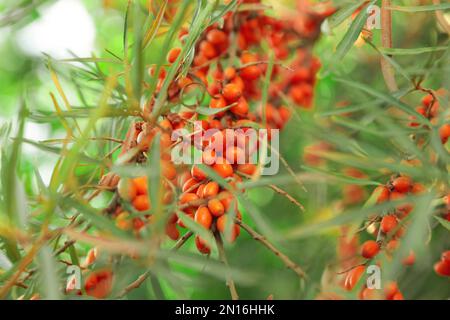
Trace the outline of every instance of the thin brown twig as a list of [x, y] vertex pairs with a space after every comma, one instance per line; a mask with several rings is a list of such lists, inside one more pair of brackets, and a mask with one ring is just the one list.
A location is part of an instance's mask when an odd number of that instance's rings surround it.
[[302, 278], [307, 278], [306, 274], [301, 267], [294, 262], [287, 256], [280, 251], [271, 243], [263, 236], [244, 223], [237, 219], [234, 221], [241, 226], [253, 239], [260, 242], [277, 256], [284, 263], [286, 267], [292, 270], [299, 276]]
[[[269, 184], [265, 186], [270, 188], [279, 194], [285, 197], [291, 202], [296, 205], [303, 211], [305, 211], [305, 209], [303, 205], [297, 200], [287, 192], [284, 190], [275, 185], [271, 184]], [[246, 178], [250, 179], [253, 177], [252, 176], [239, 171], [236, 173]]]
[[[381, 34], [382, 46], [385, 48], [392, 48], [392, 12], [389, 8], [391, 5], [391, 0], [382, 0], [381, 15]], [[398, 86], [395, 79], [395, 75], [393, 67], [390, 64], [388, 60], [381, 56], [380, 64], [381, 62], [381, 68], [385, 82], [388, 88], [392, 92], [398, 91]]]
[[225, 266], [227, 270], [226, 280], [226, 284], [229, 289], [231, 296], [232, 300], [239, 300], [239, 296], [237, 292], [235, 284], [230, 273], [229, 265], [227, 259], [223, 245], [223, 242], [220, 234], [217, 230], [214, 234], [216, 243], [219, 255], [219, 259], [222, 261]]
[[364, 263], [358, 264], [351, 267], [345, 270], [338, 272], [335, 273], [339, 275], [347, 273], [360, 266], [364, 266], [368, 263], [366, 262]]
[[302, 211], [305, 211], [305, 209], [303, 205], [297, 200], [289, 194], [289, 193], [273, 184], [269, 184], [268, 187], [269, 187], [273, 190], [279, 194], [284, 196], [285, 197], [292, 203], [299, 207]]

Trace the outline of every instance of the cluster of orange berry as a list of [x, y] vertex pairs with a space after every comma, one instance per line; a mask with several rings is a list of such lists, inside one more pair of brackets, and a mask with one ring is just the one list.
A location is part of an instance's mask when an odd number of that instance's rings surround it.
[[[422, 102], [420, 106], [416, 107], [416, 111], [423, 116], [429, 120], [433, 123], [437, 122], [439, 114], [441, 110], [439, 101], [439, 97], [444, 98], [448, 94], [445, 89], [437, 90], [435, 94], [428, 94], [422, 98]], [[450, 123], [446, 123], [439, 127], [439, 133], [441, 141], [445, 145], [450, 136]], [[411, 116], [411, 121], [408, 126], [415, 127], [421, 126], [419, 123], [415, 122], [416, 118], [413, 116]]]
[[[381, 217], [378, 215], [370, 218], [366, 225], [367, 230], [378, 238], [375, 240], [368, 240], [363, 243], [360, 248], [360, 254], [362, 258], [367, 259], [365, 263], [354, 268], [347, 273], [344, 283], [344, 287], [348, 290], [352, 290], [366, 269], [367, 262], [377, 256], [383, 248], [386, 254], [389, 258], [399, 246], [399, 242], [401, 238], [405, 233], [406, 223], [403, 219], [413, 210], [413, 206], [408, 203], [398, 205], [395, 209]], [[408, 176], [398, 176], [392, 178], [386, 185], [378, 186], [374, 191], [374, 195], [377, 203], [382, 203], [388, 201], [396, 201], [408, 196], [410, 194], [419, 194], [423, 192], [424, 188], [422, 184], [415, 182]], [[392, 290], [390, 283], [387, 289], [390, 293], [386, 295], [386, 299], [392, 299], [396, 300], [403, 297], [398, 289]], [[364, 287], [359, 295], [363, 299], [369, 299], [375, 295], [375, 290]], [[414, 264], [415, 260], [414, 252], [411, 251], [408, 256], [403, 258], [403, 264], [408, 266]]]
[[438, 274], [442, 276], [450, 277], [450, 250], [442, 253], [441, 258], [441, 260], [434, 265], [435, 272]]
[[[183, 105], [183, 95], [203, 88], [208, 97], [201, 102], [207, 102], [212, 112], [207, 115], [197, 112], [196, 106], [184, 106], [176, 113], [169, 111], [163, 113], [155, 126], [145, 122], [135, 124], [130, 139], [133, 143], [125, 148], [127, 152], [134, 146], [139, 150], [132, 159], [136, 162], [145, 162], [145, 156], [156, 135], [160, 133], [161, 161], [165, 192], [163, 202], [167, 204], [173, 201], [174, 195], [178, 193], [177, 204], [179, 210], [170, 216], [167, 223], [166, 234], [175, 241], [181, 235], [177, 227], [186, 227], [180, 214], [192, 219], [205, 228], [231, 235], [227, 240], [233, 242], [240, 232], [238, 221], [241, 217], [237, 201], [231, 192], [209, 178], [198, 165], [184, 165], [174, 166], [170, 161], [170, 150], [176, 142], [170, 140], [174, 131], [185, 128], [192, 134], [198, 129], [202, 135], [202, 143], [195, 142], [191, 145], [202, 153], [202, 162], [227, 181], [231, 188], [239, 188], [239, 182], [258, 172], [258, 167], [247, 160], [260, 148], [260, 141], [251, 141], [245, 132], [256, 125], [261, 128], [281, 130], [290, 118], [291, 112], [285, 105], [280, 92], [286, 93], [293, 103], [305, 108], [311, 108], [316, 75], [321, 63], [311, 54], [311, 46], [317, 37], [321, 21], [333, 11], [328, 10], [320, 13], [313, 11], [308, 3], [308, 10], [302, 12], [302, 22], [309, 24], [309, 29], [293, 23], [294, 17], [282, 20], [267, 16], [263, 10], [236, 10], [225, 15], [223, 23], [209, 26], [197, 42], [193, 59], [186, 77], [180, 74], [168, 85], [167, 100], [171, 103]], [[117, 208], [114, 219], [120, 228], [133, 229], [137, 232], [151, 220], [151, 206], [148, 200], [147, 177], [139, 177], [134, 179], [122, 179], [117, 187], [121, 200], [131, 204], [133, 209], [144, 214], [140, 217], [132, 216], [122, 205]], [[150, 77], [157, 77], [156, 92], [143, 107], [144, 119], [150, 119], [157, 96], [162, 88], [167, 76], [166, 68], [153, 66], [149, 71]], [[273, 51], [275, 59], [271, 73], [266, 106], [262, 106], [262, 82], [267, 75], [269, 60], [266, 45]], [[167, 63], [172, 64], [179, 59], [182, 49], [176, 46], [167, 54]], [[195, 244], [201, 253], [210, 254], [209, 245], [197, 235]], [[241, 129], [242, 136], [228, 137], [227, 129]], [[186, 40], [189, 30], [182, 29], [178, 37], [182, 43]], [[239, 4], [258, 4], [260, 0], [240, 0]], [[223, 152], [216, 152], [212, 145], [223, 143]], [[210, 135], [205, 134], [208, 129], [216, 129], [215, 133]], [[234, 221], [227, 223], [230, 211]], [[229, 223], [232, 232], [225, 232]], [[194, 122], [201, 123], [200, 129], [195, 126]], [[300, 1], [304, 10], [306, 1]], [[245, 164], [236, 160], [245, 159]], [[289, 66], [283, 66], [281, 61], [285, 62]]]

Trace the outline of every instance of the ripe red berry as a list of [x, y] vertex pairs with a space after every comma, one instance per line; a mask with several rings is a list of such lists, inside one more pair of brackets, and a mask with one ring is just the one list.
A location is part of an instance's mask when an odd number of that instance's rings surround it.
[[249, 108], [249, 106], [247, 100], [243, 97], [242, 97], [237, 101], [237, 105], [232, 106], [230, 109], [231, 112], [238, 116], [244, 117], [248, 114]]
[[217, 109], [221, 109], [227, 106], [227, 103], [223, 96], [219, 95], [211, 99], [210, 104], [210, 108]]
[[194, 218], [195, 222], [196, 222], [201, 225], [205, 228], [208, 229], [211, 227], [212, 221], [212, 216], [208, 208], [203, 206], [204, 207], [199, 207], [196, 212]]
[[405, 176], [401, 176], [393, 180], [392, 184], [394, 188], [397, 192], [404, 193], [408, 192], [410, 189], [412, 185], [412, 181], [411, 178]]
[[390, 282], [385, 286], [384, 291], [385, 295], [387, 300], [392, 300], [394, 296], [399, 290], [398, 286], [396, 282]]
[[233, 174], [234, 173], [233, 168], [231, 165], [224, 160], [223, 159], [222, 163], [216, 163], [213, 165], [213, 169], [217, 174], [223, 178], [231, 177]]
[[113, 279], [113, 275], [112, 271], [108, 270], [98, 270], [100, 271], [95, 271], [90, 274], [87, 278], [85, 282], [85, 290], [87, 295], [100, 299], [106, 298], [110, 294], [112, 287]]
[[238, 101], [242, 95], [242, 91], [240, 89], [236, 84], [230, 83], [226, 85], [225, 85], [222, 91], [223, 96], [227, 101], [230, 104]]
[[382, 232], [386, 234], [390, 232], [397, 227], [398, 223], [397, 219], [395, 216], [391, 215], [387, 215], [383, 217], [380, 225], [381, 229]]
[[225, 212], [225, 208], [221, 201], [217, 199], [212, 199], [208, 201], [208, 207], [210, 211], [213, 216], [218, 217], [224, 214]]
[[403, 265], [410, 266], [414, 264], [415, 262], [415, 255], [413, 251], [410, 251], [409, 255], [405, 258], [402, 261]]
[[222, 31], [217, 29], [213, 29], [208, 32], [206, 37], [209, 42], [214, 45], [221, 45], [227, 42], [228, 38], [228, 37], [225, 32]]
[[176, 227], [176, 224], [174, 223], [168, 223], [166, 226], [166, 234], [170, 239], [174, 240], [174, 241], [178, 239], [180, 235], [179, 231]]
[[445, 124], [439, 129], [439, 133], [441, 140], [441, 141], [445, 145], [448, 140], [450, 136], [450, 124]]
[[216, 49], [212, 43], [208, 41], [204, 40], [200, 43], [199, 48], [201, 52], [206, 58], [211, 59], [215, 58], [218, 54]]
[[258, 79], [261, 75], [261, 69], [256, 65], [252, 65], [245, 67], [240, 70], [240, 76], [245, 80], [250, 81]]
[[170, 64], [174, 63], [177, 59], [179, 55], [181, 52], [181, 48], [177, 47], [176, 48], [172, 48], [168, 53], [167, 56], [167, 60]]
[[202, 239], [197, 235], [195, 238], [195, 242], [196, 246], [200, 253], [205, 254], [210, 254], [211, 251], [210, 248], [203, 239]]
[[149, 195], [139, 195], [133, 200], [132, 204], [135, 209], [139, 211], [146, 211], [150, 209], [150, 202], [148, 196]]
[[362, 245], [361, 254], [364, 258], [369, 259], [371, 259], [378, 254], [380, 250], [380, 246], [379, 245], [376, 241], [372, 240], [368, 240]]
[[140, 177], [133, 179], [133, 182], [135, 186], [137, 193], [137, 195], [143, 195], [148, 193], [148, 186], [147, 177], [143, 176], [145, 177]]
[[207, 183], [204, 188], [203, 191], [203, 197], [206, 198], [212, 197], [216, 196], [219, 190], [219, 186], [217, 182], [213, 181]]
[[201, 181], [206, 179], [206, 174], [196, 166], [193, 166], [191, 170], [191, 174], [194, 179], [198, 181]]
[[[217, 230], [222, 233], [226, 235], [227, 229], [226, 231], [228, 221], [227, 223], [228, 216], [227, 215], [223, 215], [218, 218], [216, 222]], [[225, 239], [230, 242], [234, 242], [237, 237], [239, 236], [240, 232], [240, 228], [238, 224], [234, 223], [233, 223], [231, 227], [230, 238], [228, 239], [229, 238]]]
[[179, 202], [180, 200], [180, 204], [183, 204], [190, 203], [199, 199], [199, 197], [194, 193], [183, 193], [180, 197]]
[[387, 201], [389, 198], [390, 193], [389, 189], [385, 186], [379, 186], [375, 188], [374, 193], [377, 194], [377, 203], [381, 203]]
[[127, 201], [132, 201], [137, 195], [137, 188], [133, 181], [129, 179], [122, 178], [119, 182], [117, 187], [119, 196], [124, 200]]
[[236, 69], [232, 67], [227, 67], [224, 71], [224, 75], [225, 79], [229, 81], [233, 79], [236, 75]]
[[354, 268], [350, 271], [349, 271], [347, 275], [344, 283], [344, 287], [349, 291], [351, 291], [356, 285], [361, 278], [363, 274], [365, 271], [365, 266], [360, 265]]
[[450, 263], [445, 261], [439, 261], [434, 265], [434, 269], [437, 274], [441, 276], [445, 276], [450, 277]]
[[393, 300], [404, 300], [404, 298], [403, 294], [399, 291], [395, 293], [392, 299]]

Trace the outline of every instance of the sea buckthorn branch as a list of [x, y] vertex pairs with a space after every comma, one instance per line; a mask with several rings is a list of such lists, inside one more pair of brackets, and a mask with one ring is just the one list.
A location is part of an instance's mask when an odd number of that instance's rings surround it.
[[239, 300], [239, 296], [237, 292], [235, 283], [234, 282], [230, 273], [230, 269], [224, 248], [222, 238], [219, 232], [215, 231], [214, 234], [215, 240], [219, 255], [219, 259], [222, 261], [225, 266], [227, 270], [226, 279], [226, 283], [231, 295], [232, 300]]
[[[142, 164], [153, 160], [150, 151], [159, 146], [162, 191], [161, 204], [150, 201], [148, 177], [122, 178], [113, 175], [104, 177], [102, 184], [115, 188], [119, 200], [112, 203], [107, 212], [118, 228], [140, 237], [143, 229], [163, 218], [166, 225], [165, 234], [174, 241], [178, 240], [176, 248], [181, 247], [194, 233], [190, 230], [180, 239], [180, 228], [186, 228], [179, 215], [185, 215], [207, 230], [213, 230], [220, 259], [227, 264], [223, 249], [221, 233], [230, 233], [231, 243], [239, 236], [241, 227], [255, 239], [260, 242], [281, 259], [283, 263], [301, 277], [307, 277], [302, 269], [260, 234], [241, 222], [242, 218], [237, 206], [236, 192], [245, 192], [238, 187], [242, 179], [241, 173], [252, 179], [259, 179], [255, 164], [237, 164], [231, 160], [237, 157], [240, 151], [251, 145], [245, 140], [229, 145], [225, 133], [228, 128], [240, 128], [246, 131], [254, 125], [269, 129], [282, 129], [293, 113], [283, 105], [285, 92], [294, 105], [307, 109], [312, 107], [314, 86], [320, 63], [311, 53], [311, 47], [318, 36], [320, 23], [328, 13], [320, 14], [307, 10], [302, 13], [302, 21], [292, 15], [297, 24], [268, 17], [260, 10], [244, 11], [236, 10], [225, 15], [223, 25], [213, 24], [204, 29], [195, 43], [196, 31], [182, 29], [179, 36], [184, 48], [172, 48], [167, 55], [168, 66], [159, 64], [150, 68], [151, 83], [143, 86], [150, 95], [141, 112], [142, 121], [132, 123], [123, 142], [118, 164]], [[208, 177], [197, 165], [174, 165], [170, 158], [170, 151], [181, 142], [172, 142], [171, 136], [176, 130], [185, 128], [193, 136], [198, 133], [205, 135], [209, 128], [217, 129], [218, 133], [207, 139], [205, 145], [191, 145], [202, 152], [202, 157], [214, 160], [208, 166], [229, 184], [232, 192]], [[113, 272], [102, 272], [89, 278], [89, 292], [98, 297], [103, 297], [108, 292], [96, 292], [97, 281], [111, 282]], [[140, 285], [152, 274], [148, 270], [120, 293], [120, 298]], [[216, 140], [227, 143], [223, 154], [212, 154], [206, 147]], [[197, 234], [194, 243], [201, 254], [211, 254], [211, 247]], [[270, 187], [299, 207], [304, 208], [298, 201], [283, 190], [273, 185]], [[277, 150], [272, 148], [289, 172], [304, 189], [297, 176]], [[186, 110], [188, 93], [198, 92], [199, 87], [202, 92]], [[228, 276], [227, 283], [233, 299], [238, 298], [234, 282]], [[274, 54], [269, 64], [262, 44], [266, 42]], [[195, 53], [191, 66], [183, 55], [195, 46]], [[207, 17], [213, 6], [211, 1], [202, 14], [202, 21]], [[162, 240], [158, 232], [151, 250], [156, 250]], [[209, 100], [209, 112], [205, 115], [198, 109]], [[259, 88], [264, 78], [266, 83], [264, 92]], [[201, 122], [201, 130], [195, 129], [195, 121]], [[258, 3], [254, 0], [243, 0], [238, 3]], [[231, 216], [231, 233], [226, 230]], [[261, 96], [265, 97], [266, 103], [261, 106]], [[297, 42], [299, 37], [304, 37], [306, 41]], [[303, 10], [308, 5], [301, 0]], [[157, 208], [165, 211], [154, 214]], [[282, 62], [292, 60], [287, 66]]]
[[[391, 5], [391, 0], [382, 0], [381, 11], [381, 32], [382, 46], [385, 48], [392, 48], [392, 10], [388, 9]], [[393, 67], [390, 64], [384, 57], [381, 57], [381, 67], [384, 79], [388, 88], [392, 93], [398, 91], [398, 86], [395, 79], [395, 75]]]
[[238, 224], [255, 240], [262, 243], [265, 247], [271, 251], [283, 262], [285, 266], [293, 271], [301, 278], [307, 278], [306, 274], [300, 266], [294, 262], [287, 256], [280, 251], [262, 235], [257, 232], [249, 226], [244, 223], [238, 219], [235, 219], [236, 223]]

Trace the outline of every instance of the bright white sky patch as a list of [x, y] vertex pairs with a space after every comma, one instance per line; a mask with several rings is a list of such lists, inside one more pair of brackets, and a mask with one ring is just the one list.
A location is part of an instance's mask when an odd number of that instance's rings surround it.
[[43, 52], [47, 53], [56, 58], [65, 58], [70, 57], [68, 50], [72, 51], [79, 56], [90, 56], [94, 49], [95, 45], [95, 26], [92, 18], [80, 0], [60, 0], [53, 5], [42, 10], [40, 18], [22, 30], [17, 37], [18, 44], [26, 53], [37, 56], [41, 56]]

